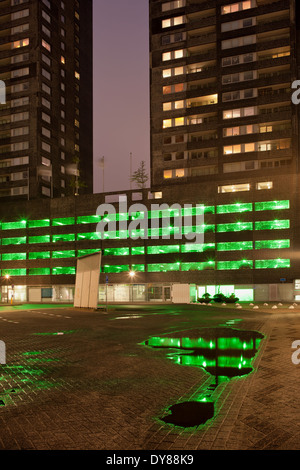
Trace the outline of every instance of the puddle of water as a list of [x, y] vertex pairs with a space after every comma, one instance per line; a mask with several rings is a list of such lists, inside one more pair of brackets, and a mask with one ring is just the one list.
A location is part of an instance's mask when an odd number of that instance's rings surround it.
[[172, 413], [160, 419], [168, 424], [171, 424], [183, 427], [191, 427], [198, 426], [205, 423], [214, 416], [214, 403], [211, 401], [193, 401], [189, 402], [184, 402], [173, 405], [168, 410]]
[[198, 426], [205, 423], [214, 416], [214, 403], [210, 398], [212, 394], [220, 384], [233, 378], [244, 376], [253, 371], [252, 362], [258, 350], [263, 335], [255, 331], [244, 331], [227, 327], [223, 328], [207, 328], [177, 332], [159, 337], [152, 337], [143, 344], [153, 348], [163, 348], [173, 352], [167, 353], [167, 358], [180, 365], [201, 368], [214, 377], [215, 382], [208, 387], [204, 396], [203, 390], [196, 401], [185, 402], [172, 405], [169, 409], [170, 414], [161, 419], [167, 423], [185, 427]]
[[129, 319], [133, 319], [142, 318], [142, 316], [125, 316], [123, 317], [117, 317], [113, 319], [116, 320], [120, 320]]

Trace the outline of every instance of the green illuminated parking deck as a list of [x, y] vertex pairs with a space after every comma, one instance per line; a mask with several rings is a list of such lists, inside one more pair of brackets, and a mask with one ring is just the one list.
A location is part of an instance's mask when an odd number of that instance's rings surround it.
[[251, 203], [235, 203], [237, 204], [221, 205], [217, 206], [217, 214], [236, 213], [247, 212], [251, 212], [253, 209], [253, 204]]

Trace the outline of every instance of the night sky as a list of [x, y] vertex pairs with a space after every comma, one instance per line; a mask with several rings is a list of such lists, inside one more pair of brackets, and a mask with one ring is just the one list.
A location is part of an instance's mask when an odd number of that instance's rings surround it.
[[130, 155], [132, 151], [133, 171], [137, 169], [143, 159], [146, 163], [149, 172], [150, 146], [149, 90], [149, 37], [148, 14], [148, 0], [94, 0], [94, 163], [94, 193], [102, 192], [103, 188], [102, 177], [102, 170], [98, 165], [98, 160], [105, 155], [105, 192], [110, 191], [126, 190], [130, 188]]

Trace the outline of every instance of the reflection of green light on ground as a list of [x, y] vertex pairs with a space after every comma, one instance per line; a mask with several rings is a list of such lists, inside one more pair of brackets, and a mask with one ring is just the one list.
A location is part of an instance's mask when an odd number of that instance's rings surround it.
[[34, 335], [41, 336], [53, 336], [64, 335], [71, 334], [76, 332], [76, 330], [70, 330], [68, 331], [53, 332], [37, 333], [33, 333]]

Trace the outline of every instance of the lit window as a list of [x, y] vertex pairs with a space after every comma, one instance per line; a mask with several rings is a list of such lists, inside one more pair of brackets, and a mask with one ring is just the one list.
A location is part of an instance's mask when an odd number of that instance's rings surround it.
[[42, 46], [47, 50], [50, 52], [51, 52], [51, 45], [44, 40], [42, 40]]
[[257, 190], [261, 190], [268, 189], [268, 190], [273, 188], [273, 182], [271, 181], [267, 181], [269, 182], [260, 182], [256, 184], [256, 188]]
[[165, 170], [163, 174], [164, 175], [164, 179], [168, 179], [172, 178], [172, 170]]
[[227, 193], [243, 191], [250, 191], [250, 185], [249, 183], [245, 183], [243, 184], [227, 185], [218, 187], [218, 192], [221, 193]]

